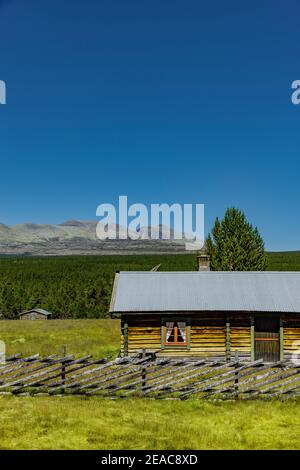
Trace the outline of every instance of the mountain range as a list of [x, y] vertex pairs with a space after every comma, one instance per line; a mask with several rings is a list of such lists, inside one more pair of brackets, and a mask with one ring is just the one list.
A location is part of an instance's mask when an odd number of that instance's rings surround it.
[[[185, 252], [185, 241], [184, 237], [180, 240], [178, 235], [171, 228], [170, 233], [170, 240], [163, 239], [168, 233], [169, 229], [161, 225], [157, 227], [142, 227], [139, 232], [139, 240], [134, 240], [130, 238], [126, 239], [119, 239], [118, 234], [125, 232], [125, 229], [117, 225], [111, 228], [117, 233], [117, 238], [102, 240], [98, 239], [96, 233], [97, 221], [89, 221], [71, 220], [60, 224], [41, 224], [27, 223], [10, 226], [0, 223], [0, 255], [21, 255], [48, 256], [82, 254], [80, 255], [101, 254], [165, 253], [176, 252]], [[149, 231], [155, 232], [157, 239], [153, 240], [148, 239]]]

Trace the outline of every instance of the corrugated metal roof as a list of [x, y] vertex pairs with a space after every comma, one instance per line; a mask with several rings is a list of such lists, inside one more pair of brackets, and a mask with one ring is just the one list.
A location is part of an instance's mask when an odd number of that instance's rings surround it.
[[32, 310], [25, 311], [19, 314], [22, 315], [27, 314], [32, 312], [36, 312], [42, 314], [46, 316], [52, 315], [52, 313], [40, 308], [36, 308], [34, 309], [30, 309]]
[[120, 272], [115, 287], [111, 307], [111, 312], [147, 312], [198, 311], [232, 311], [293, 312], [300, 313], [300, 272]]

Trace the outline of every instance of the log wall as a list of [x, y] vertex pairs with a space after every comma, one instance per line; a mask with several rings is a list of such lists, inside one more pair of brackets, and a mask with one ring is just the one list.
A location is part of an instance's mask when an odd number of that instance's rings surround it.
[[251, 334], [250, 317], [246, 314], [238, 313], [230, 318], [230, 357], [233, 359], [235, 356], [237, 350], [240, 359], [247, 360], [251, 360]]
[[[162, 330], [161, 326], [164, 315], [132, 315], [122, 319], [121, 354], [125, 355], [126, 348], [124, 330], [124, 325], [128, 323], [128, 355], [132, 355], [143, 349], [155, 353], [159, 356], [221, 358], [234, 359], [237, 351], [240, 360], [251, 360], [251, 334], [250, 315], [243, 313], [235, 313], [230, 316], [222, 313], [212, 313], [190, 314], [182, 312], [181, 315], [191, 319], [190, 332], [190, 343], [188, 348], [166, 347], [162, 346]], [[283, 360], [291, 360], [293, 355], [299, 350], [299, 361], [300, 359], [300, 316], [284, 314], [282, 318], [283, 330]], [[229, 333], [229, 338], [226, 351], [226, 338]], [[230, 325], [226, 329], [226, 323]]]
[[32, 320], [30, 321], [37, 320], [47, 320], [48, 318], [47, 316], [42, 314], [38, 312], [34, 312], [32, 313], [25, 313], [21, 315], [20, 316], [20, 320]]
[[131, 316], [126, 319], [122, 318], [121, 351], [123, 356], [126, 349], [125, 340], [124, 329], [126, 322], [128, 325], [128, 354], [132, 355], [144, 348], [150, 352], [154, 352], [159, 356], [172, 356], [185, 357], [189, 356], [206, 357], [220, 357], [225, 358], [226, 352], [226, 337], [225, 318], [223, 314], [206, 314], [200, 316], [188, 315], [191, 319], [190, 332], [190, 342], [189, 347], [177, 348], [179, 347], [164, 347], [162, 344], [162, 338], [161, 315], [152, 316], [148, 315]]
[[300, 360], [300, 315], [290, 314], [292, 315], [284, 315], [282, 319], [283, 319], [283, 358], [286, 360], [291, 360], [293, 355]]
[[226, 354], [226, 337], [225, 318], [223, 314], [204, 314], [200, 316], [195, 316], [191, 318], [190, 348], [189, 353], [190, 355], [200, 357], [220, 357], [225, 358]]

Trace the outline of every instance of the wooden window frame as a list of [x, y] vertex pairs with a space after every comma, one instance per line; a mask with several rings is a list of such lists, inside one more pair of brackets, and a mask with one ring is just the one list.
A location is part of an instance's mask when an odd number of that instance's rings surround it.
[[174, 341], [167, 341], [167, 329], [165, 326], [164, 331], [165, 329], [164, 341], [164, 345], [167, 346], [187, 346], [188, 343], [187, 339], [188, 331], [188, 327], [186, 323], [187, 322], [182, 322], [185, 323], [185, 334], [186, 340], [185, 342], [181, 341], [178, 341], [178, 321], [174, 321]]
[[[161, 345], [162, 349], [190, 349], [190, 339], [191, 319], [183, 317], [175, 317], [163, 317], [161, 320]], [[166, 337], [167, 332], [166, 323], [168, 322], [172, 322], [176, 323], [181, 322], [185, 322], [186, 342], [180, 342], [176, 341], [172, 342], [167, 342]], [[178, 326], [174, 324], [174, 339], [178, 337]]]

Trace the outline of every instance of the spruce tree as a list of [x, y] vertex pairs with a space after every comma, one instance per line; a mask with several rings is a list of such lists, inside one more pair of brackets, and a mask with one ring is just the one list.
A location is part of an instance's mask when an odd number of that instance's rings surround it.
[[228, 208], [222, 220], [216, 219], [213, 228], [206, 241], [206, 250], [211, 259], [211, 270], [218, 271], [264, 271], [267, 267], [267, 259], [264, 247], [264, 242], [257, 228], [252, 226], [247, 220], [245, 214], [241, 211], [235, 208]]

